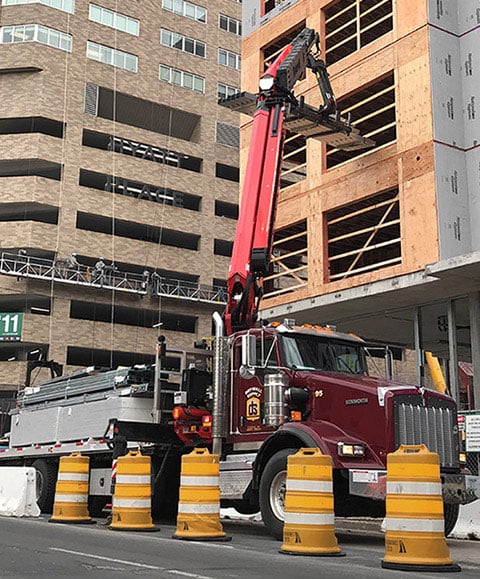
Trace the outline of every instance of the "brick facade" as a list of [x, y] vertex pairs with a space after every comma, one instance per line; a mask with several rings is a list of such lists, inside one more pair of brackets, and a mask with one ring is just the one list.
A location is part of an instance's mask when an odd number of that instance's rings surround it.
[[[0, 180], [1, 252], [17, 252], [20, 248], [39, 258], [68, 258], [73, 251], [94, 263], [101, 255], [107, 262], [126, 264], [141, 270], [168, 272], [173, 280], [176, 273], [207, 287], [227, 276], [228, 258], [214, 254], [214, 239], [233, 240], [235, 220], [215, 215], [215, 200], [238, 203], [238, 183], [216, 177], [216, 162], [238, 168], [238, 149], [216, 143], [216, 122], [239, 126], [238, 115], [217, 106], [217, 82], [239, 87], [240, 72], [218, 64], [218, 46], [239, 54], [241, 37], [219, 29], [219, 13], [241, 20], [241, 4], [232, 0], [195, 0], [194, 4], [208, 8], [206, 24], [162, 9], [162, 2], [97, 0], [95, 4], [140, 20], [139, 37], [88, 20], [89, 1], [76, 0], [74, 15], [38, 3], [0, 7], [0, 27], [36, 23], [72, 35], [73, 48], [71, 53], [35, 42], [0, 44], [0, 91], [2, 106], [0, 117]], [[161, 330], [170, 342], [187, 347], [211, 332], [211, 313], [222, 305], [147, 295], [143, 296], [73, 285], [0, 275], [0, 312], [24, 312], [22, 342], [0, 344], [0, 390], [14, 390], [20, 383], [28, 352], [38, 348], [50, 359], [74, 367], [68, 357], [69, 347], [135, 353], [140, 363], [153, 354], [158, 329], [142, 325], [142, 311], [157, 310], [160, 321], [163, 312], [196, 317], [195, 331]], [[201, 117], [190, 139], [141, 128], [138, 122], [122, 123], [84, 112], [86, 83], [166, 107], [165, 111], [181, 111]], [[199, 212], [79, 185], [80, 169], [200, 196]], [[202, 158], [200, 173], [81, 144], [86, 130], [180, 153], [185, 158]], [[129, 308], [138, 312], [139, 325], [71, 318], [71, 300]], [[88, 40], [138, 56], [137, 74], [85, 57]], [[205, 95], [158, 80], [160, 63], [205, 77]], [[206, 59], [160, 45], [161, 27], [206, 43]], [[100, 216], [113, 223], [128, 222], [134, 234], [127, 236], [78, 228], [78, 213], [86, 213], [92, 224]], [[40, 117], [65, 125], [64, 138], [34, 131], [18, 131], [13, 120]], [[181, 246], [182, 233], [200, 235], [197, 250], [162, 243], [162, 230], [174, 230]], [[157, 242], [134, 237], [140, 225], [161, 230]], [[125, 114], [149, 122], [149, 110], [142, 111], [138, 99]], [[31, 305], [47, 299], [49, 315], [34, 315]], [[60, 180], [41, 174], [57, 166], [63, 168]]]

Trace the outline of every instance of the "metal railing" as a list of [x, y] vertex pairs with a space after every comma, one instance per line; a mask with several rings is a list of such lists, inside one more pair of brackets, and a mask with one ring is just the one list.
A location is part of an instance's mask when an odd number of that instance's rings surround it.
[[209, 303], [226, 304], [227, 300], [226, 288], [218, 286], [206, 286], [190, 282], [179, 280], [173, 280], [153, 275], [151, 277], [152, 295], [158, 296], [171, 297]]
[[154, 272], [148, 275], [122, 271], [111, 265], [106, 265], [102, 270], [80, 264], [70, 264], [69, 259], [59, 258], [52, 260], [25, 255], [8, 253], [0, 253], [0, 274], [10, 275], [19, 278], [30, 278], [82, 286], [93, 287], [102, 289], [162, 297], [170, 297], [184, 300], [197, 301], [206, 303], [225, 304], [227, 300], [226, 290], [222, 287], [212, 286], [205, 286], [195, 283], [165, 278]]

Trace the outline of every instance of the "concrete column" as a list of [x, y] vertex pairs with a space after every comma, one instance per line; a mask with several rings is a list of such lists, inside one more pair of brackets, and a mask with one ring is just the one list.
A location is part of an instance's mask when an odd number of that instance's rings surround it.
[[471, 348], [471, 354], [473, 366], [474, 408], [476, 409], [480, 408], [480, 292], [475, 292], [469, 295], [470, 334]]
[[456, 308], [454, 300], [449, 300], [447, 307], [448, 333], [449, 357], [449, 377], [450, 393], [458, 405], [460, 401], [459, 390], [458, 365], [458, 350], [456, 324]]
[[423, 388], [425, 384], [424, 367], [424, 358], [422, 346], [423, 344], [422, 317], [421, 307], [416, 307], [414, 310], [414, 338], [416, 362], [417, 381], [417, 385]]

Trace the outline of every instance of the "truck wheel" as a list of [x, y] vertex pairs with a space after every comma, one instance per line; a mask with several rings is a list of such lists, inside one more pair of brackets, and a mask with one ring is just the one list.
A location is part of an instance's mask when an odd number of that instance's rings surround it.
[[445, 535], [446, 537], [452, 532], [456, 524], [458, 518], [459, 512], [459, 504], [450, 504], [444, 503], [444, 513]]
[[282, 539], [283, 534], [284, 516], [284, 507], [286, 488], [287, 460], [289, 455], [296, 453], [297, 449], [290, 448], [281, 450], [272, 456], [268, 462], [262, 474], [260, 481], [259, 495], [260, 509], [263, 521], [269, 533], [277, 539]]
[[32, 466], [36, 469], [36, 489], [37, 503], [42, 513], [51, 513], [53, 509], [57, 476], [57, 468], [54, 463], [42, 459], [38, 459], [33, 462]]

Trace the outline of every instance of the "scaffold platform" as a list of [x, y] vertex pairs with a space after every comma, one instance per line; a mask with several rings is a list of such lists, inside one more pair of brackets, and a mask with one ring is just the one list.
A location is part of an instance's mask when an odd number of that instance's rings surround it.
[[52, 260], [25, 255], [2, 252], [0, 256], [0, 274], [12, 276], [19, 278], [28, 278], [108, 290], [160, 297], [165, 297], [214, 304], [225, 304], [227, 300], [226, 289], [222, 287], [208, 286], [181, 280], [173, 280], [159, 275], [154, 272], [148, 276], [120, 270], [113, 266], [107, 266], [100, 272], [93, 267], [82, 265], [70, 265], [68, 259], [56, 259]]

